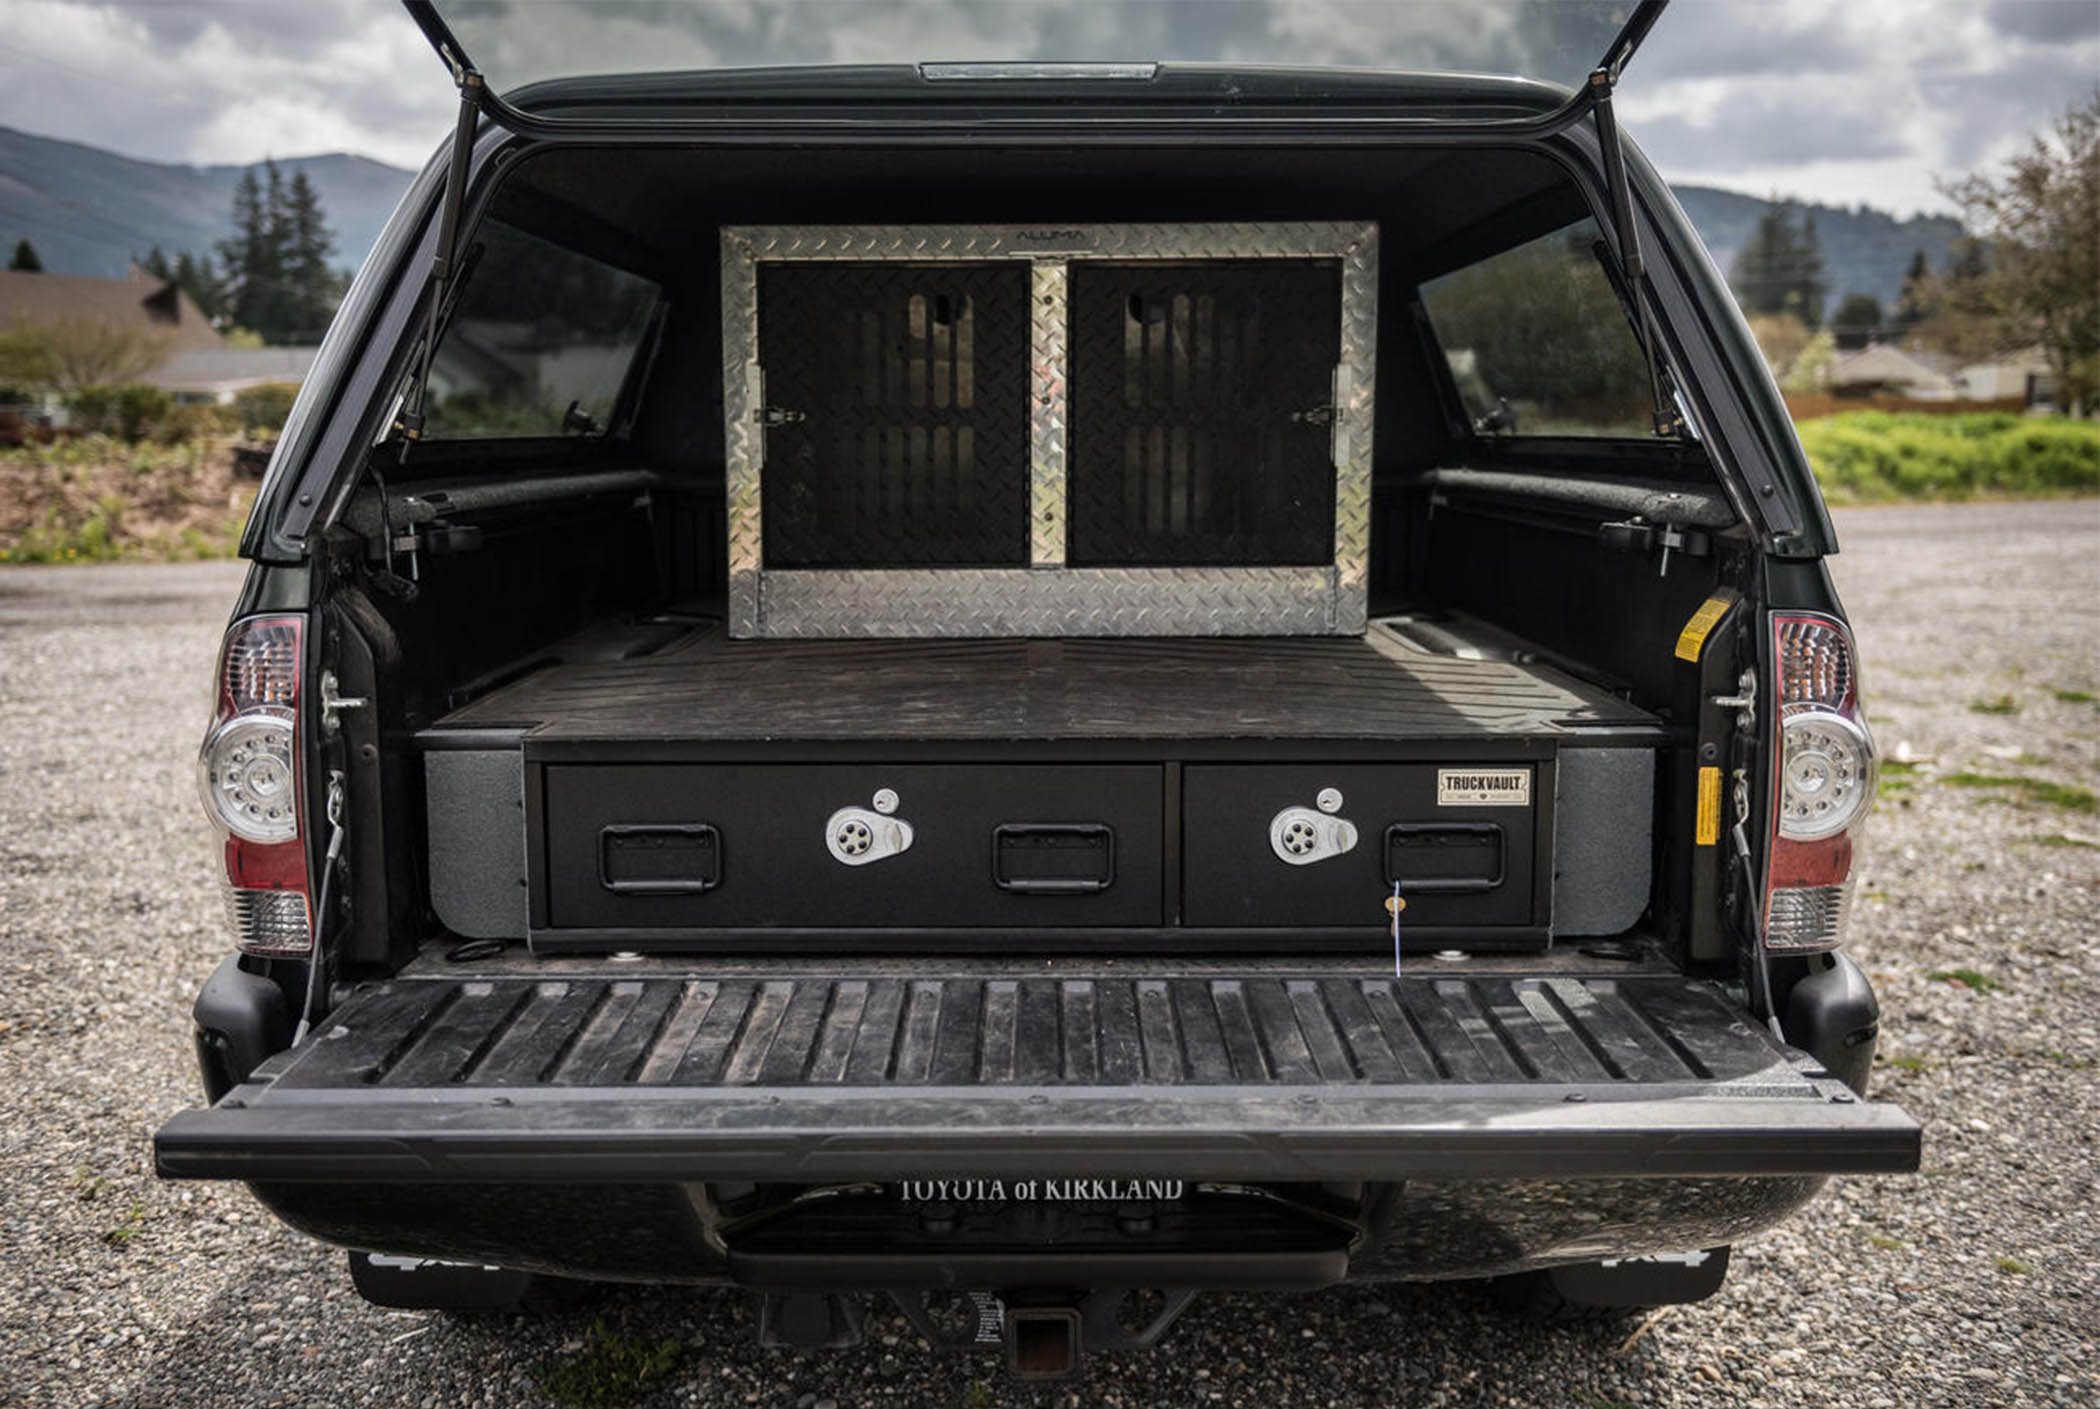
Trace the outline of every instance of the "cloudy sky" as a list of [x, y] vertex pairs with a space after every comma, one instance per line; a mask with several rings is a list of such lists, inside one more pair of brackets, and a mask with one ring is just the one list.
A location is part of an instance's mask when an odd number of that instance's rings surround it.
[[[2054, 115], [2100, 86], [2100, 0], [1676, 0], [1626, 78], [1621, 105], [1631, 131], [1671, 179], [1900, 210], [1945, 209], [1933, 181], [2002, 160]], [[447, 0], [473, 53], [501, 87], [566, 64], [580, 71], [725, 62], [1009, 57], [1167, 58], [1525, 67], [1572, 79], [1607, 14], [1553, 0], [1378, 0], [1139, 0], [1114, 6], [1098, 0], [576, 0]], [[450, 91], [436, 60], [394, 0], [0, 0], [0, 124], [154, 159], [215, 164], [343, 149], [404, 166], [421, 164], [449, 125]]]

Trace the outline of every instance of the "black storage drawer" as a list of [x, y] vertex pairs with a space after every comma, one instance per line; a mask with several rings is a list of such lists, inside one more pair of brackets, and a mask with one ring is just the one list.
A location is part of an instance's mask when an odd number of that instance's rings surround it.
[[[1309, 765], [1188, 766], [1183, 777], [1184, 921], [1192, 926], [1384, 927], [1384, 902], [1397, 878], [1407, 899], [1402, 930], [1409, 926], [1524, 928], [1545, 925], [1544, 908], [1537, 893], [1539, 808], [1551, 792], [1549, 771], [1540, 765], [1341, 764]], [[1354, 846], [1334, 851], [1331, 825], [1345, 823], [1354, 830]], [[1278, 854], [1278, 844], [1319, 857], [1294, 864]], [[1340, 804], [1331, 814], [1319, 804], [1327, 788], [1341, 793]], [[1484, 795], [1499, 798], [1493, 806], [1471, 801]], [[1281, 818], [1286, 809], [1301, 809], [1294, 819]]]
[[[551, 764], [544, 769], [544, 809], [533, 855], [541, 860], [547, 920], [552, 929], [872, 928], [1150, 926], [1162, 924], [1163, 770], [1156, 766], [1070, 766], [703, 764]], [[910, 830], [909, 845], [885, 855], [900, 822]], [[890, 813], [875, 804], [884, 791], [897, 797]]]

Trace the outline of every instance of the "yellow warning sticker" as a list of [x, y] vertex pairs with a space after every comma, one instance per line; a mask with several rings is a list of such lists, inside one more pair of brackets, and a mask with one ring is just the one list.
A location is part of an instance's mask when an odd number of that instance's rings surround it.
[[1720, 826], [1721, 771], [1718, 767], [1704, 766], [1699, 769], [1695, 832], [1695, 843], [1700, 846], [1711, 846], [1717, 843]]
[[1708, 636], [1737, 599], [1734, 592], [1724, 589], [1707, 598], [1686, 623], [1676, 643], [1674, 654], [1680, 660], [1696, 663], [1699, 659]]

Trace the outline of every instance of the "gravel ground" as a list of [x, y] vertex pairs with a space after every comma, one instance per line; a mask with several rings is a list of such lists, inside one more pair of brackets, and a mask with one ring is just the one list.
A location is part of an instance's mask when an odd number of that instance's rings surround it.
[[[2100, 952], [2089, 941], [2100, 871], [2100, 823], [2090, 799], [1962, 778], [2012, 776], [2091, 790], [2100, 778], [2100, 660], [2092, 604], [2100, 599], [2100, 502], [1848, 511], [1839, 520], [1848, 551], [1833, 565], [1863, 639], [1870, 707], [1883, 750], [1913, 764], [1891, 772], [1867, 856], [1851, 951], [1873, 972], [1886, 1012], [1876, 1091], [1929, 1122], [1924, 1174], [1840, 1182], [1797, 1221], [1740, 1247], [1729, 1285], [1711, 1302], [1670, 1312], [1628, 1349], [1623, 1328], [1539, 1330], [1502, 1321], [1471, 1294], [1436, 1288], [1345, 1289], [1286, 1300], [1218, 1296], [1198, 1303], [1157, 1352], [1096, 1358], [1086, 1381], [1034, 1393], [1009, 1387], [990, 1358], [933, 1358], [901, 1324], [875, 1324], [864, 1348], [808, 1361], [755, 1347], [739, 1297], [623, 1289], [550, 1317], [461, 1320], [369, 1309], [349, 1292], [340, 1254], [278, 1227], [236, 1186], [157, 1183], [150, 1173], [149, 1131], [196, 1098], [185, 1016], [195, 989], [225, 948], [188, 766], [206, 711], [206, 674], [239, 570], [225, 565], [0, 570], [0, 1165], [0, 1402], [29, 1405], [513, 1405], [543, 1403], [542, 1379], [581, 1358], [594, 1321], [637, 1346], [677, 1342], [676, 1366], [654, 1403], [787, 1406], [1056, 1404], [1407, 1405], [2090, 1405], [2100, 1399], [2100, 1248], [2094, 1144], [2100, 1113]], [[1973, 969], [1987, 993], [1931, 975]]]

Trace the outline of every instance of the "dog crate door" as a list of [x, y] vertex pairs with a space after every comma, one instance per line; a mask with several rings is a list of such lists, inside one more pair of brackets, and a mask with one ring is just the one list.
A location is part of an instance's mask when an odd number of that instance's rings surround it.
[[763, 560], [767, 569], [1025, 566], [1028, 560], [1029, 392], [1029, 270], [1025, 264], [850, 263], [773, 263], [758, 273], [758, 318], [764, 448]]
[[1074, 262], [1071, 267], [1070, 563], [1095, 566], [1314, 565], [1333, 559], [1337, 472], [1333, 461], [1334, 375], [1339, 360], [1341, 280], [1336, 260], [1269, 259], [1112, 265]]

